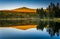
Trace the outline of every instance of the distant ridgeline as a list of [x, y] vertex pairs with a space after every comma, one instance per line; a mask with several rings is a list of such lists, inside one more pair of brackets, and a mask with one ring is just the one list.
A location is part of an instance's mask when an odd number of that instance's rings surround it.
[[36, 9], [32, 9], [24, 7], [20, 8], [19, 8], [12, 10], [0, 10], [0, 18], [25, 18], [32, 17], [36, 17], [37, 13], [36, 15]]

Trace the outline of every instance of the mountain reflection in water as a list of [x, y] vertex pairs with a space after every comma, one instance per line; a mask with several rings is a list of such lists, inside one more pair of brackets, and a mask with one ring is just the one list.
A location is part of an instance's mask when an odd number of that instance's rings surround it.
[[[47, 21], [46, 23], [45, 21], [42, 21], [40, 19], [36, 25], [35, 24], [30, 24], [31, 25], [9, 26], [10, 28], [7, 27], [5, 28], [5, 25], [4, 28], [2, 27], [2, 28], [0, 28], [0, 32], [2, 32], [2, 36], [3, 38], [8, 38], [8, 37], [10, 38], [13, 37], [16, 38], [17, 37], [17, 38], [22, 38], [25, 37], [26, 39], [28, 36], [29, 38], [43, 38], [44, 39], [46, 38], [46, 39], [52, 39], [51, 37], [53, 36], [54, 38], [53, 39], [60, 39], [59, 33], [60, 34], [60, 23], [59, 22], [54, 22], [54, 21]], [[2, 37], [0, 36], [0, 38]], [[51, 37], [50, 37], [51, 36]]]
[[23, 30], [27, 30], [32, 28], [36, 28], [37, 25], [23, 25], [21, 26], [12, 26], [12, 28], [15, 28]]

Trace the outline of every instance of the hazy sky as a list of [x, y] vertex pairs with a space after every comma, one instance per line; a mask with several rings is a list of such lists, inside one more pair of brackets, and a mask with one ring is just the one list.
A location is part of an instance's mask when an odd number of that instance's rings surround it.
[[60, 2], [60, 0], [0, 0], [0, 10], [4, 10], [17, 8], [22, 7], [35, 8], [43, 8], [41, 7], [46, 8], [50, 3], [51, 2], [55, 3]]

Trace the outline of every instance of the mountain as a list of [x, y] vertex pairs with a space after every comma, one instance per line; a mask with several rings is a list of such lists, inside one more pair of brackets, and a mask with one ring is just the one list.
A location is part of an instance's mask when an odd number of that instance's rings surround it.
[[15, 10], [26, 9], [31, 9], [26, 7], [23, 7], [19, 8], [15, 9]]
[[25, 7], [20, 7], [22, 8], [18, 8], [11, 10], [0, 10], [0, 11], [9, 12], [34, 12], [35, 14], [36, 10], [37, 9], [33, 9]]
[[18, 8], [13, 10], [13, 11], [20, 12], [36, 12], [36, 9], [32, 9], [25, 7], [21, 7], [23, 8]]

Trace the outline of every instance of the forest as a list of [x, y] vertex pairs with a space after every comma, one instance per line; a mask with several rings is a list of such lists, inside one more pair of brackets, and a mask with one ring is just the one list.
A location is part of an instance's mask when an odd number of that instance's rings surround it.
[[[7, 25], [5, 26], [12, 25], [21, 25], [34, 24], [38, 24], [39, 19], [40, 20], [46, 21], [44, 22], [49, 21], [53, 21], [60, 22], [60, 4], [58, 3], [55, 5], [54, 3], [50, 3], [50, 5], [45, 9], [41, 8], [37, 8], [36, 11], [36, 13], [29, 12], [31, 13], [25, 12], [26, 13], [22, 12], [6, 12], [0, 11], [0, 26], [4, 26]], [[46, 19], [47, 20], [45, 20], [45, 19]]]

